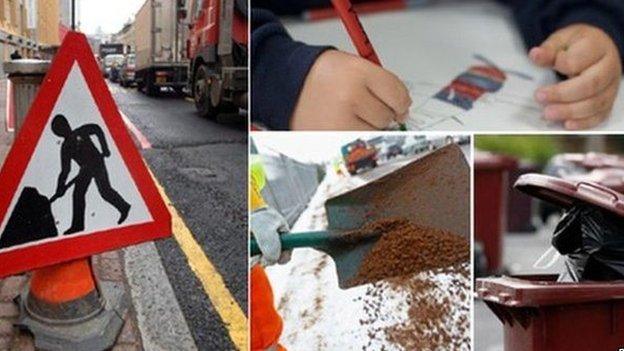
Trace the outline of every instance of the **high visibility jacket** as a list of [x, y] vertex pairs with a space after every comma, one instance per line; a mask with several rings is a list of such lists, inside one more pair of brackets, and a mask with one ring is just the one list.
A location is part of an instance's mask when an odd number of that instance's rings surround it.
[[[251, 334], [251, 351], [287, 351], [278, 342], [283, 329], [283, 321], [274, 306], [274, 298], [271, 286], [265, 271], [260, 265], [254, 265], [251, 270], [250, 274], [251, 308], [250, 314]], [[250, 206], [252, 212], [267, 206], [261, 194], [261, 190], [265, 186], [266, 180], [264, 169], [258, 157], [251, 158], [250, 167]], [[251, 229], [253, 233], [253, 226]]]
[[267, 206], [261, 194], [261, 192], [264, 187], [266, 183], [266, 177], [264, 169], [258, 156], [254, 156], [256, 157], [252, 157], [250, 164], [250, 206], [252, 212]]
[[259, 265], [254, 265], [251, 270], [250, 279], [251, 301], [251, 347], [252, 351], [280, 350], [286, 350], [278, 344], [279, 339], [283, 330], [283, 322], [274, 306], [274, 298], [271, 286], [265, 271], [263, 267]]

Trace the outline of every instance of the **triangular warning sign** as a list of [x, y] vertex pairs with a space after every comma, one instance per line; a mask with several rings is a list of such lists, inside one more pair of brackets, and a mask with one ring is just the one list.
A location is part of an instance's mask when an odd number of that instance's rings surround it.
[[76, 32], [69, 32], [65, 38], [44, 80], [16, 139], [0, 172], [0, 277], [37, 268], [171, 235], [171, 220], [170, 215], [139, 153], [136, 149], [104, 80], [85, 36]]

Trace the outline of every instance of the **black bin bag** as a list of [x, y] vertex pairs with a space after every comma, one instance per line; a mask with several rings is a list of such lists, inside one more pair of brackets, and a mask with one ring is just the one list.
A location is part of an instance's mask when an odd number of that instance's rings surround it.
[[558, 224], [552, 239], [552, 244], [559, 253], [566, 256], [565, 271], [559, 276], [559, 281], [566, 282], [577, 282], [586, 280], [599, 281], [620, 280], [624, 279], [624, 218], [595, 206], [578, 203], [568, 209]]

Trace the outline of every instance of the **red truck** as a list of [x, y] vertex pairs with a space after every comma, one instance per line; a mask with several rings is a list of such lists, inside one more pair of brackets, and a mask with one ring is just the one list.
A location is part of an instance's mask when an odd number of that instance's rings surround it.
[[247, 108], [248, 92], [247, 44], [248, 42], [247, 1], [241, 0], [190, 0], [185, 9], [179, 17], [183, 19], [187, 17], [189, 30], [186, 37], [186, 54], [190, 61], [188, 86], [200, 115], [213, 117], [220, 113], [228, 113], [237, 112], [239, 108]]

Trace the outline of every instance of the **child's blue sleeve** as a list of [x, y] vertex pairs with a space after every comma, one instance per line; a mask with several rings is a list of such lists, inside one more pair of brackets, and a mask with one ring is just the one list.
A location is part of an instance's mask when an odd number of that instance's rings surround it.
[[539, 46], [552, 32], [571, 24], [583, 23], [595, 26], [606, 32], [612, 39], [620, 51], [620, 55], [624, 62], [624, 0], [596, 0], [590, 1], [568, 0], [499, 0], [510, 5], [527, 47]]
[[298, 15], [307, 9], [331, 6], [331, 0], [251, 0], [252, 7], [268, 9], [275, 14], [280, 15]]
[[311, 46], [293, 40], [288, 34], [277, 17], [267, 10], [252, 7], [251, 14], [251, 23], [252, 27], [251, 40], [251, 115], [252, 121], [261, 123], [272, 129], [283, 130], [289, 129], [289, 119], [292, 114], [305, 79], [310, 68], [318, 56], [331, 47], [325, 46]]

